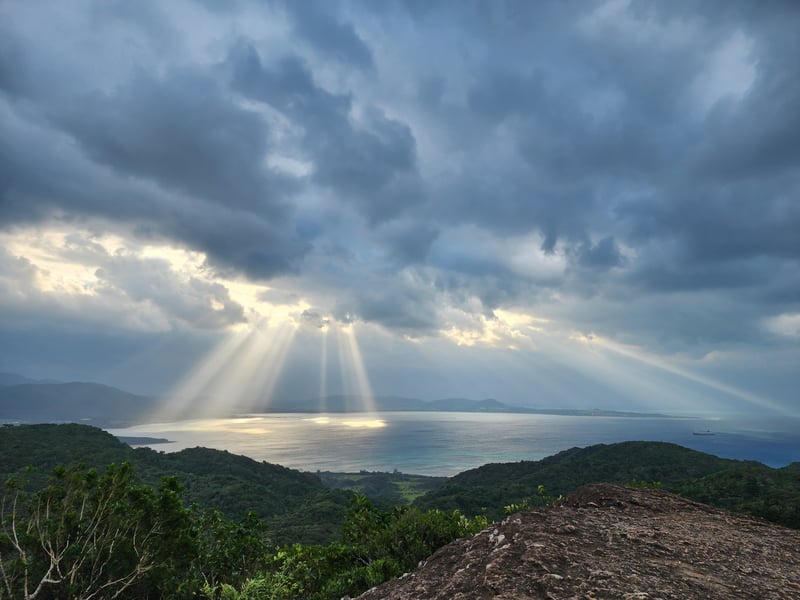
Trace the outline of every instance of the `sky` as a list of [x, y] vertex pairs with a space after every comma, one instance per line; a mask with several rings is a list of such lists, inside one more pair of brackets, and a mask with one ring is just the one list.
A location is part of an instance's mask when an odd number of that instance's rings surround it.
[[485, 398], [529, 406], [673, 411], [750, 411], [800, 414], [800, 16], [798, 3], [735, 0], [527, 2], [173, 0], [169, 1], [5, 0], [0, 4], [0, 370], [38, 378], [96, 381], [166, 398], [190, 411], [210, 402], [267, 406], [273, 400], [342, 394]]

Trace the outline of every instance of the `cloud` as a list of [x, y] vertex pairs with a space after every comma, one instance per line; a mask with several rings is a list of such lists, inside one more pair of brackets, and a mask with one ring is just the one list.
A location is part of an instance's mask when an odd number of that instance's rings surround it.
[[201, 329], [224, 329], [247, 321], [244, 308], [231, 298], [229, 291], [221, 282], [208, 279], [201, 256], [176, 249], [140, 246], [118, 237], [98, 236], [86, 231], [65, 233], [54, 231], [18, 231], [14, 240], [5, 239], [14, 252], [3, 251], [0, 255], [0, 285], [14, 291], [6, 296], [5, 309], [30, 321], [44, 318], [69, 327], [71, 322], [82, 327], [100, 326], [118, 330], [162, 331], [174, 328]]
[[301, 5], [293, 2], [287, 2], [285, 7], [294, 26], [294, 30], [300, 37], [309, 42], [322, 58], [331, 58], [343, 62], [347, 66], [351, 66], [368, 71], [374, 68], [371, 51], [355, 30], [352, 23], [342, 22], [328, 11], [334, 4], [327, 2], [306, 2]]
[[[73, 231], [80, 236], [52, 253], [94, 290], [82, 296], [58, 274], [57, 261], [6, 249], [1, 284], [19, 298], [13, 309], [33, 322], [38, 312], [111, 323], [118, 302], [127, 329], [218, 331], [274, 309], [283, 318], [318, 327], [327, 320], [370, 326], [422, 343], [465, 338], [479, 344], [516, 343], [511, 326], [500, 331], [496, 315], [505, 310], [551, 319], [553, 331], [593, 333], [667, 355], [697, 357], [747, 348], [789, 353], [792, 337], [780, 333], [800, 309], [800, 172], [800, 84], [798, 14], [792, 2], [764, 7], [750, 2], [667, 3], [638, 0], [577, 3], [361, 3], [357, 2], [107, 3], [32, 3], [13, 0], [0, 4], [0, 233], [17, 242], [31, 231]], [[167, 259], [139, 253], [146, 246], [196, 253], [200, 261], [189, 274]], [[115, 235], [123, 239], [127, 254], [90, 246]]]
[[330, 323], [330, 319], [324, 317], [316, 311], [310, 310], [305, 310], [301, 315], [301, 319], [306, 323], [316, 328], [321, 329], [329, 325]]
[[765, 321], [765, 327], [770, 331], [780, 336], [784, 336], [788, 338], [800, 339], [800, 313], [794, 313], [792, 314], [781, 314], [770, 318]]
[[264, 65], [252, 44], [241, 42], [233, 50], [228, 60], [234, 89], [251, 99], [262, 102], [279, 111], [289, 122], [301, 151], [312, 163], [312, 180], [332, 190], [341, 201], [354, 205], [373, 222], [381, 222], [404, 212], [421, 200], [421, 188], [417, 177], [415, 143], [411, 130], [401, 122], [387, 117], [381, 109], [368, 105], [355, 114], [351, 95], [330, 93], [316, 84], [307, 65], [298, 56], [288, 55], [272, 65]]
[[389, 260], [404, 265], [411, 263], [424, 263], [430, 252], [440, 232], [430, 224], [416, 219], [407, 218], [405, 219], [396, 219], [384, 224], [374, 230], [375, 243], [383, 246], [387, 249]]
[[236, 107], [207, 75], [189, 71], [171, 71], [160, 77], [138, 73], [122, 87], [109, 94], [95, 92], [76, 98], [69, 107], [56, 109], [52, 119], [76, 140], [87, 155], [96, 163], [108, 165], [117, 172], [152, 180], [167, 189], [174, 189], [190, 196], [278, 219], [284, 218], [287, 210], [282, 194], [289, 183], [263, 166], [263, 162], [268, 146], [269, 131], [261, 118], [254, 113]]
[[600, 240], [594, 245], [586, 243], [579, 248], [579, 252], [577, 260], [578, 264], [584, 267], [592, 268], [605, 269], [623, 265], [624, 260], [613, 238], [609, 236]]

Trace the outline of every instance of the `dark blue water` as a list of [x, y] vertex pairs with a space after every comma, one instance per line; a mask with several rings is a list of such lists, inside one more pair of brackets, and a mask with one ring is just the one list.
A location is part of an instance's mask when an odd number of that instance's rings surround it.
[[[140, 426], [111, 431], [117, 435], [166, 437], [174, 443], [152, 446], [158, 450], [173, 451], [197, 445], [227, 450], [261, 460], [303, 470], [358, 471], [398, 471], [430, 475], [450, 475], [488, 463], [540, 459], [569, 448], [631, 440], [666, 441], [726, 458], [758, 461], [777, 468], [800, 459], [800, 419], [782, 418], [727, 417], [699, 418], [631, 418], [509, 414], [445, 413], [402, 413], [329, 415], [316, 418], [299, 414], [262, 414], [233, 419], [200, 420]], [[700, 436], [693, 433], [710, 430], [714, 435]]]

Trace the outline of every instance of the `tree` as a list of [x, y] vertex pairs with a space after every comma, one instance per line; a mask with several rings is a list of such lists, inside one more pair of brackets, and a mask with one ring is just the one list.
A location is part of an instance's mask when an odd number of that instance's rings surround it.
[[175, 542], [174, 531], [187, 527], [188, 517], [180, 498], [180, 486], [175, 478], [166, 478], [157, 492], [149, 487], [135, 484], [133, 467], [128, 463], [109, 466], [102, 475], [94, 469], [74, 468], [56, 468], [47, 487], [31, 493], [15, 481], [9, 481], [0, 506], [0, 597], [32, 599], [56, 596], [87, 600], [94, 598], [117, 598], [139, 581], [157, 564], [156, 560], [164, 555], [164, 546]]

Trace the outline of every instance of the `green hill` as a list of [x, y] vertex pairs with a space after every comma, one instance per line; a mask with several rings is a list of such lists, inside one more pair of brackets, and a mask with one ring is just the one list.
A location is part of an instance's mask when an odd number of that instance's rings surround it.
[[666, 489], [673, 490], [683, 483], [734, 467], [749, 465], [763, 465], [720, 458], [673, 444], [660, 442], [637, 442], [633, 441], [607, 445], [602, 444], [581, 448], [573, 448], [538, 461], [524, 461], [516, 463], [489, 464], [459, 474], [449, 479], [443, 486], [417, 499], [415, 505], [424, 509], [435, 507], [444, 510], [458, 509], [468, 514], [486, 513], [490, 518], [499, 518], [502, 514], [502, 507], [536, 495], [538, 486], [543, 485], [550, 496], [562, 495], [586, 483], [602, 482], [626, 484], [634, 480], [645, 482], [660, 482]]
[[35, 483], [42, 480], [56, 466], [71, 466], [78, 464], [102, 469], [111, 463], [132, 462], [141, 481], [154, 486], [165, 476], [177, 475], [185, 489], [184, 496], [187, 502], [218, 509], [230, 518], [238, 518], [250, 510], [267, 521], [273, 541], [277, 543], [299, 542], [308, 543], [323, 543], [335, 538], [353, 493], [342, 490], [333, 490], [327, 487], [314, 475], [232, 454], [228, 452], [203, 448], [192, 448], [173, 453], [164, 453], [145, 448], [133, 449], [105, 431], [91, 426], [76, 424], [38, 424], [0, 427], [0, 476], [17, 475], [30, 465], [40, 473], [24, 475]]
[[173, 453], [162, 453], [145, 448], [135, 449], [133, 462], [150, 484], [164, 475], [176, 475], [185, 487], [185, 496], [188, 501], [219, 509], [230, 518], [237, 518], [247, 511], [252, 511], [268, 522], [272, 539], [277, 543], [323, 543], [335, 538], [352, 494], [343, 490], [333, 490], [326, 486], [314, 475], [223, 451], [197, 447]]
[[800, 529], [800, 463], [796, 462], [779, 469], [774, 469], [759, 463], [749, 463], [708, 475], [702, 478], [682, 483], [676, 486], [674, 491], [688, 498], [722, 508], [763, 518], [793, 528]]
[[106, 431], [86, 425], [69, 423], [67, 424], [38, 424], [0, 427], [0, 471], [5, 474], [15, 473], [29, 466], [33, 466], [44, 472], [48, 472], [57, 466], [69, 466], [80, 462], [97, 467], [133, 460], [133, 449]]
[[19, 474], [26, 466], [35, 466], [41, 475], [26, 475], [38, 482], [57, 465], [69, 466], [80, 463], [101, 469], [111, 463], [132, 462], [141, 481], [155, 486], [164, 475], [177, 475], [185, 488], [185, 501], [220, 510], [229, 518], [236, 519], [249, 510], [267, 521], [274, 542], [324, 543], [335, 538], [353, 492], [368, 494], [382, 505], [406, 503], [416, 495], [413, 505], [420, 509], [459, 510], [468, 515], [485, 514], [492, 520], [504, 516], [504, 506], [529, 500], [542, 501], [538, 486], [544, 486], [546, 496], [557, 497], [587, 483], [659, 482], [665, 489], [705, 503], [758, 516], [792, 527], [800, 527], [800, 462], [776, 470], [759, 463], [724, 459], [668, 443], [656, 442], [627, 442], [570, 449], [542, 460], [483, 465], [445, 480], [398, 474], [361, 473], [357, 474], [323, 473], [321, 477], [218, 450], [194, 448], [168, 454], [143, 447], [135, 450], [103, 430], [80, 424], [44, 424], [0, 427], [0, 475]]

